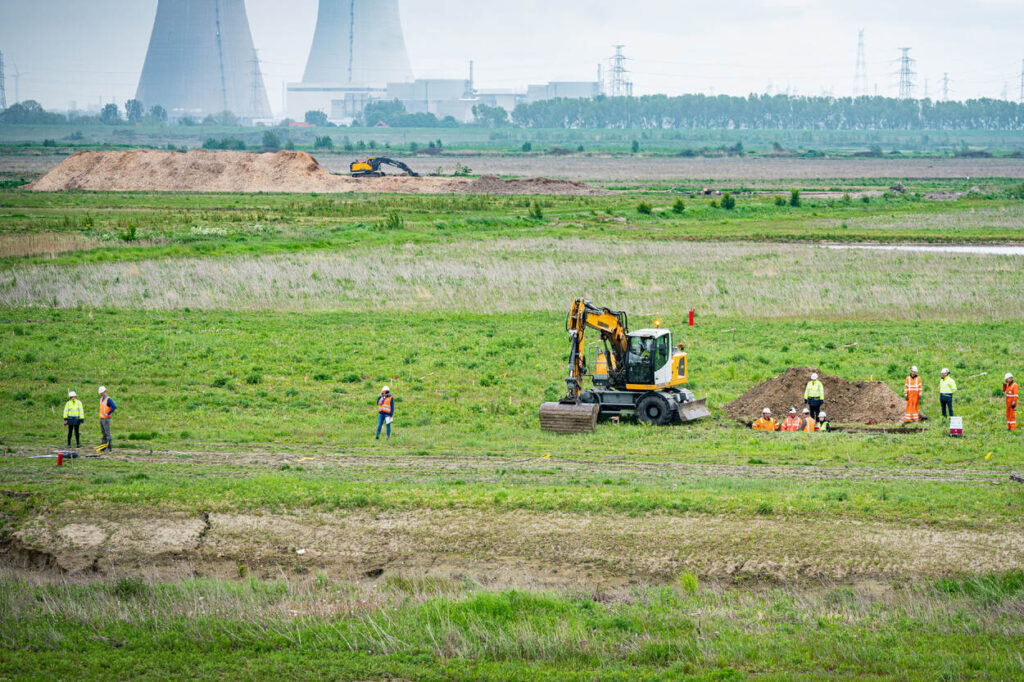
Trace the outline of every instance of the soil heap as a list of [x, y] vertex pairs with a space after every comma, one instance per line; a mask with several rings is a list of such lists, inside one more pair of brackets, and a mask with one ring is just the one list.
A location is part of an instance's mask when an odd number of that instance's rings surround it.
[[905, 402], [883, 382], [848, 381], [838, 376], [822, 374], [819, 370], [808, 368], [790, 368], [785, 372], [760, 384], [724, 407], [730, 417], [746, 422], [755, 421], [766, 406], [771, 409], [776, 419], [781, 421], [792, 406], [802, 411], [804, 406], [803, 393], [812, 373], [818, 373], [825, 390], [825, 404], [823, 409], [827, 412], [829, 421], [838, 424], [867, 424], [873, 421], [878, 424], [899, 424], [903, 422]]
[[274, 193], [392, 193], [529, 194], [601, 194], [603, 191], [578, 182], [543, 179], [504, 180], [491, 175], [474, 180], [466, 178], [388, 176], [379, 178], [355, 178], [331, 174], [306, 152], [286, 151], [262, 154], [245, 152], [195, 150], [185, 153], [141, 150], [114, 152], [82, 152], [74, 154], [29, 186], [30, 190], [43, 192], [76, 190], [115, 191]]

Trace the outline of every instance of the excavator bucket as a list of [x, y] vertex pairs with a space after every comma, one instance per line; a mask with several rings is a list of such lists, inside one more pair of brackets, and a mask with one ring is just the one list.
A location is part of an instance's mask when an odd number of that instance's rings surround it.
[[678, 411], [681, 422], [689, 422], [712, 416], [706, 404], [706, 398], [698, 400], [682, 403]]
[[540, 413], [540, 422], [542, 430], [566, 434], [581, 433], [591, 433], [595, 431], [600, 408], [598, 404], [566, 404], [549, 402], [541, 404]]

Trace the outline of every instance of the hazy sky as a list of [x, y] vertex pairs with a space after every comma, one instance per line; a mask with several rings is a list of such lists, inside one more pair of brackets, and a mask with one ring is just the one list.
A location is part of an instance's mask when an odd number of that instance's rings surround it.
[[[406, 39], [415, 74], [421, 77], [466, 77], [469, 59], [475, 60], [477, 88], [525, 88], [526, 84], [554, 80], [594, 80], [598, 62], [606, 62], [616, 43], [625, 43], [636, 94], [702, 92], [737, 94], [788, 90], [803, 94], [849, 94], [853, 86], [858, 28], [865, 28], [869, 83], [885, 96], [895, 94], [895, 62], [900, 46], [912, 46], [918, 72], [917, 95], [940, 96], [943, 72], [949, 73], [953, 98], [1019, 96], [1021, 64], [1024, 53], [1024, 0], [735, 0], [614, 2], [610, 0], [401, 0]], [[15, 100], [15, 69], [21, 72], [19, 97], [40, 100], [47, 108], [64, 109], [73, 101], [83, 108], [114, 99], [120, 103], [134, 95], [156, 11], [157, 0], [0, 0], [0, 48], [6, 61], [8, 102]], [[274, 111], [281, 110], [282, 82], [300, 80], [315, 24], [317, 0], [246, 0], [250, 21]]]

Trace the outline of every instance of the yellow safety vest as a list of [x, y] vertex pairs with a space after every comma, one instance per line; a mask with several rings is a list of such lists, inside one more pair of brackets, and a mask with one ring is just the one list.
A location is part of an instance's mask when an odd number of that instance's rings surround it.
[[808, 383], [805, 390], [804, 399], [816, 398], [819, 399], [824, 400], [824, 388], [822, 383], [816, 380]]
[[64, 411], [63, 416], [64, 419], [73, 418], [84, 419], [84, 407], [81, 401], [77, 399], [67, 401]]
[[940, 394], [947, 394], [951, 395], [958, 390], [955, 382], [951, 376], [941, 379], [939, 390]]

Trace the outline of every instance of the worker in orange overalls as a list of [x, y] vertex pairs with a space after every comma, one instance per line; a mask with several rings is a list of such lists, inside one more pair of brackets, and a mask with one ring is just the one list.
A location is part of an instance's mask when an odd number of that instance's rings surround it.
[[779, 424], [772, 418], [772, 414], [770, 408], [765, 407], [762, 413], [762, 417], [753, 423], [751, 428], [754, 430], [775, 432], [779, 430]]
[[808, 407], [803, 410], [802, 421], [800, 431], [812, 433], [816, 431], [817, 425], [816, 427], [817, 421], [815, 417], [811, 415], [811, 411]]
[[780, 430], [787, 432], [797, 432], [801, 430], [803, 425], [803, 421], [797, 413], [795, 408], [791, 408], [787, 417], [783, 423]]
[[1006, 373], [1003, 388], [1006, 401], [1006, 415], [1008, 430], [1015, 431], [1017, 427], [1016, 422], [1016, 411], [1019, 394], [1019, 387], [1011, 373]]
[[910, 368], [910, 375], [906, 378], [904, 392], [904, 396], [907, 402], [904, 421], [905, 423], [920, 422], [920, 400], [923, 389], [922, 379], [918, 375], [918, 369], [915, 365]]

